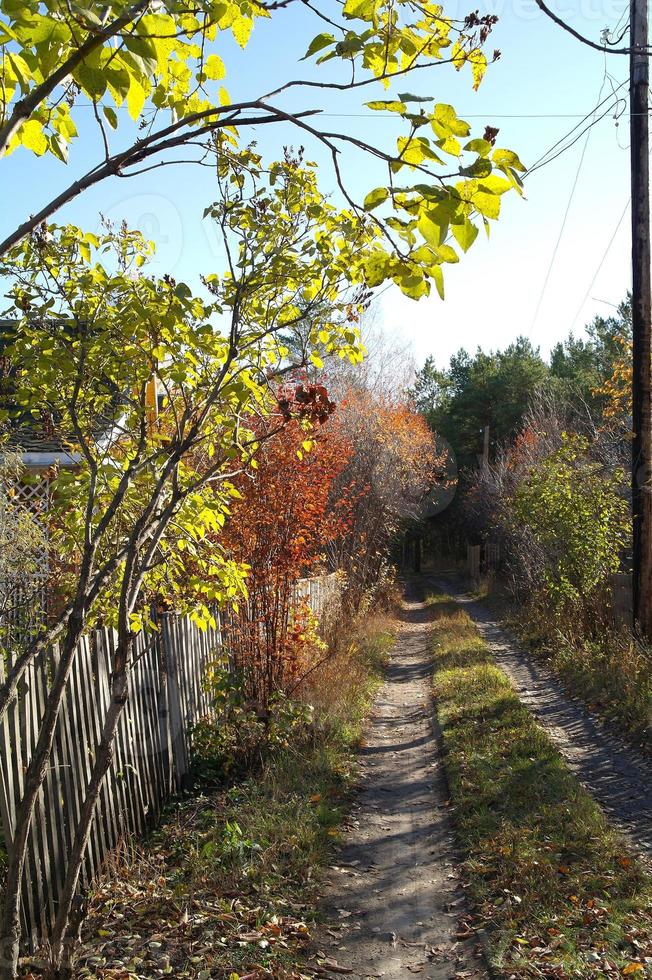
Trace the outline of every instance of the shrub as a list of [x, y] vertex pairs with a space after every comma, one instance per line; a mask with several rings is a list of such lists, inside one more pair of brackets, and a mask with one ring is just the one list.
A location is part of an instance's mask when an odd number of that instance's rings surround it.
[[598, 463], [590, 458], [588, 441], [581, 435], [563, 434], [561, 447], [542, 460], [516, 488], [513, 498], [513, 519], [529, 529], [543, 556], [541, 583], [555, 611], [560, 612], [574, 606], [584, 608], [594, 601], [607, 584], [610, 574], [618, 571], [629, 534], [629, 516], [627, 503], [619, 493], [625, 474], [617, 469], [609, 473]]
[[310, 705], [290, 698], [280, 691], [270, 695], [267, 711], [263, 714], [257, 705], [246, 698], [248, 686], [242, 672], [232, 672], [225, 663], [218, 662], [209, 672], [206, 684], [212, 696], [214, 715], [199, 721], [194, 727], [192, 734], [195, 773], [205, 782], [221, 783], [256, 769], [273, 750], [287, 747], [291, 740], [301, 736], [302, 731], [308, 731], [312, 720], [312, 709]]

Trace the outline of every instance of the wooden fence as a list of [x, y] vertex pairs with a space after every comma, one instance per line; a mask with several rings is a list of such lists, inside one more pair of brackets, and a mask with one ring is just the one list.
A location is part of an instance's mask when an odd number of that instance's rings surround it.
[[480, 576], [481, 552], [481, 545], [467, 545], [467, 571], [470, 578], [474, 580], [478, 580]]
[[467, 553], [466, 568], [468, 576], [475, 581], [479, 581], [481, 573], [490, 573], [498, 570], [500, 563], [500, 548], [497, 543], [488, 542], [483, 545], [467, 545]]
[[[139, 635], [130, 676], [130, 696], [120, 720], [112, 766], [104, 781], [85, 858], [82, 883], [87, 886], [107, 854], [126, 834], [140, 834], [158, 817], [165, 802], [181, 789], [190, 764], [192, 727], [201, 717], [210, 716], [212, 709], [203, 682], [207, 666], [221, 654], [222, 642], [220, 623], [201, 632], [189, 619], [165, 614], [158, 619], [158, 631]], [[71, 846], [109, 702], [111, 665], [115, 633], [103, 628], [83, 638], [78, 647], [57, 726], [52, 755], [31, 826], [22, 897], [23, 934], [26, 947], [33, 952], [51, 932]], [[60, 655], [56, 644], [36, 658], [20, 683], [18, 697], [0, 723], [0, 832], [6, 850], [10, 853], [17, 804], [23, 793], [25, 772], [37, 739], [51, 679]], [[296, 598], [307, 599], [318, 618], [338, 587], [336, 575], [298, 582]], [[0, 654], [0, 684], [11, 666]]]

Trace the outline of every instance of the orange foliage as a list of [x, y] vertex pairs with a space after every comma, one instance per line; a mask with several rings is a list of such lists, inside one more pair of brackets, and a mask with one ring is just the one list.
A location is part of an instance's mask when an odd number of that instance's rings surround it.
[[270, 698], [277, 691], [291, 692], [301, 677], [324, 655], [313, 618], [306, 606], [297, 608], [295, 589], [297, 580], [321, 570], [343, 570], [350, 602], [354, 607], [383, 580], [392, 541], [401, 522], [412, 517], [423, 494], [432, 482], [436, 463], [433, 437], [424, 419], [405, 406], [360, 390], [347, 393], [336, 412], [323, 385], [300, 385], [278, 393], [279, 414], [269, 425], [282, 428], [268, 439], [263, 431], [254, 477], [240, 476], [237, 486], [243, 498], [234, 503], [220, 542], [231, 557], [250, 566], [247, 582], [248, 599], [231, 619], [229, 639], [232, 659], [242, 674], [248, 698], [266, 715]]
[[[305, 428], [306, 423], [292, 418], [282, 429], [262, 445], [254, 478], [241, 477], [238, 487], [243, 498], [235, 502], [221, 541], [233, 558], [251, 566], [247, 581], [248, 600], [233, 618], [230, 638], [235, 665], [243, 672], [247, 693], [263, 712], [267, 711], [270, 695], [276, 691], [290, 689], [319, 645], [308, 609], [294, 609], [295, 581], [323, 566], [326, 545], [347, 529], [349, 517], [346, 501], [329, 506], [333, 484], [349, 461], [351, 446], [338, 429], [330, 424]], [[321, 404], [316, 409], [319, 418], [327, 419]], [[281, 411], [287, 399], [281, 398]]]
[[434, 482], [438, 467], [434, 438], [423, 416], [415, 413], [405, 404], [364, 391], [355, 390], [348, 393], [342, 401], [334, 422], [350, 442], [353, 449], [349, 463], [337, 482], [336, 491], [338, 499], [348, 499], [350, 511], [347, 533], [340, 536], [331, 548], [333, 565], [346, 571], [350, 598], [355, 606], [383, 580], [393, 539], [402, 522], [417, 516], [419, 504], [424, 494]]
[[596, 389], [593, 393], [606, 399], [603, 412], [605, 420], [610, 424], [621, 422], [631, 416], [632, 408], [631, 402], [632, 392], [632, 343], [624, 337], [615, 337], [623, 352], [616, 362], [611, 377], [603, 385]]

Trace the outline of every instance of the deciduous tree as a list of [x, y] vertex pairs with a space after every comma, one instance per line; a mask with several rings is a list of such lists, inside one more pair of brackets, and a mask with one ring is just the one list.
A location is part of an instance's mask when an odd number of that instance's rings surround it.
[[[447, 63], [459, 70], [468, 68], [477, 89], [490, 59], [483, 50], [496, 18], [474, 14], [460, 20], [446, 17], [440, 4], [410, 0], [347, 0], [337, 13], [310, 4], [308, 8], [323, 31], [307, 42], [306, 58], [336, 64], [341, 70], [335, 80], [290, 77], [253, 98], [239, 99], [225, 89], [227, 36], [245, 48], [255, 23], [287, 16], [293, 0], [119, 0], [100, 10], [78, 3], [0, 0], [0, 154], [29, 151], [74, 163], [80, 111], [90, 103], [98, 131], [98, 162], [36, 207], [16, 227], [7, 229], [0, 248], [2, 254], [84, 191], [111, 176], [126, 177], [178, 161], [204, 163], [225, 169], [247, 162], [240, 135], [255, 126], [291, 124], [301, 138], [327, 150], [340, 191], [354, 213], [372, 212], [382, 238], [365, 260], [365, 278], [371, 287], [391, 278], [411, 297], [427, 295], [432, 281], [443, 296], [442, 264], [459, 260], [452, 242], [465, 252], [478, 234], [478, 225], [499, 217], [501, 193], [520, 184], [521, 162], [514, 152], [494, 146], [494, 132], [469, 141], [470, 125], [459, 118], [452, 106], [406, 92], [365, 103], [370, 110], [394, 114], [405, 128], [394, 147], [370, 145], [353, 133], [334, 131], [319, 124], [322, 92], [364, 91], [375, 81], [387, 86]], [[372, 158], [386, 167], [387, 183], [370, 190], [363, 201], [355, 201], [347, 188], [341, 156], [343, 147]], [[293, 104], [304, 102], [303, 108], [290, 110], [283, 99], [291, 93]]]
[[[361, 357], [349, 317], [361, 271], [358, 258], [375, 234], [373, 226], [337, 209], [318, 194], [314, 170], [289, 157], [264, 172], [251, 152], [246, 169], [225, 175], [220, 198], [209, 211], [223, 237], [228, 269], [206, 278], [210, 298], [198, 299], [186, 284], [145, 275], [151, 248], [139, 233], [121, 229], [96, 237], [69, 226], [42, 230], [10, 251], [1, 269], [11, 280], [13, 324], [5, 337], [4, 352], [15, 366], [13, 397], [23, 413], [56, 418], [61, 434], [82, 458], [79, 468], [60, 472], [55, 482], [53, 546], [75, 564], [62, 610], [17, 659], [0, 691], [0, 713], [14, 699], [21, 676], [39, 647], [58, 636], [62, 652], [19, 804], [6, 881], [3, 930], [5, 947], [4, 976], [14, 976], [18, 953], [20, 888], [31, 819], [49, 759], [62, 698], [81, 633], [98, 613], [117, 628], [111, 700], [75, 840], [53, 940], [54, 961], [60, 959], [69, 911], [101, 783], [110, 763], [115, 732], [129, 689], [130, 660], [135, 632], [148, 626], [144, 600], [165, 590], [178, 610], [187, 609], [199, 623], [207, 619], [209, 601], [226, 601], [244, 592], [244, 569], [217, 545], [208, 552], [200, 546], [207, 532], [219, 532], [236, 491], [234, 479], [250, 465], [262, 438], [256, 421], [278, 403], [270, 388], [285, 371], [287, 348], [283, 338], [309, 315], [312, 358], [320, 364], [320, 349], [357, 360]], [[200, 564], [189, 588], [185, 572], [188, 554]], [[160, 397], [151, 402], [152, 381]]]

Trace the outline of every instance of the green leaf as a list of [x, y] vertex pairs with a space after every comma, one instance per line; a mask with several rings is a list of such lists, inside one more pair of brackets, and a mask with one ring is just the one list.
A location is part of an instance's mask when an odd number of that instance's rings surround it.
[[399, 93], [398, 98], [403, 102], [409, 102], [426, 103], [432, 101], [432, 97], [424, 97], [418, 96], [408, 92], [409, 93]]
[[470, 166], [461, 168], [460, 173], [465, 176], [483, 178], [492, 173], [492, 165], [490, 161], [479, 156]]
[[114, 98], [117, 105], [120, 106], [128, 94], [130, 86], [130, 72], [125, 68], [106, 67], [105, 72], [108, 86]]
[[49, 139], [49, 146], [52, 153], [64, 163], [68, 163], [68, 145], [64, 138], [59, 133], [53, 133]]
[[379, 187], [372, 191], [365, 197], [363, 206], [365, 211], [370, 211], [386, 201], [389, 195], [387, 188], [383, 187]]
[[117, 115], [115, 111], [112, 107], [107, 106], [103, 106], [103, 113], [108, 122], [112, 129], [116, 130], [118, 126], [118, 122]]
[[422, 211], [417, 222], [417, 226], [421, 234], [427, 243], [437, 248], [439, 247], [442, 241], [442, 226], [434, 217], [433, 213], [430, 209], [429, 211]]
[[321, 33], [312, 40], [305, 54], [301, 60], [305, 60], [335, 42], [335, 36], [329, 33]]
[[152, 38], [131, 34], [127, 34], [124, 39], [124, 45], [128, 52], [132, 55], [134, 63], [142, 69], [144, 76], [152, 74], [157, 70], [158, 64], [158, 56], [155, 42]]
[[101, 69], [83, 63], [77, 67], [73, 75], [75, 80], [80, 85], [82, 89], [92, 100], [96, 100], [102, 97], [107, 87], [107, 79], [104, 73]]

